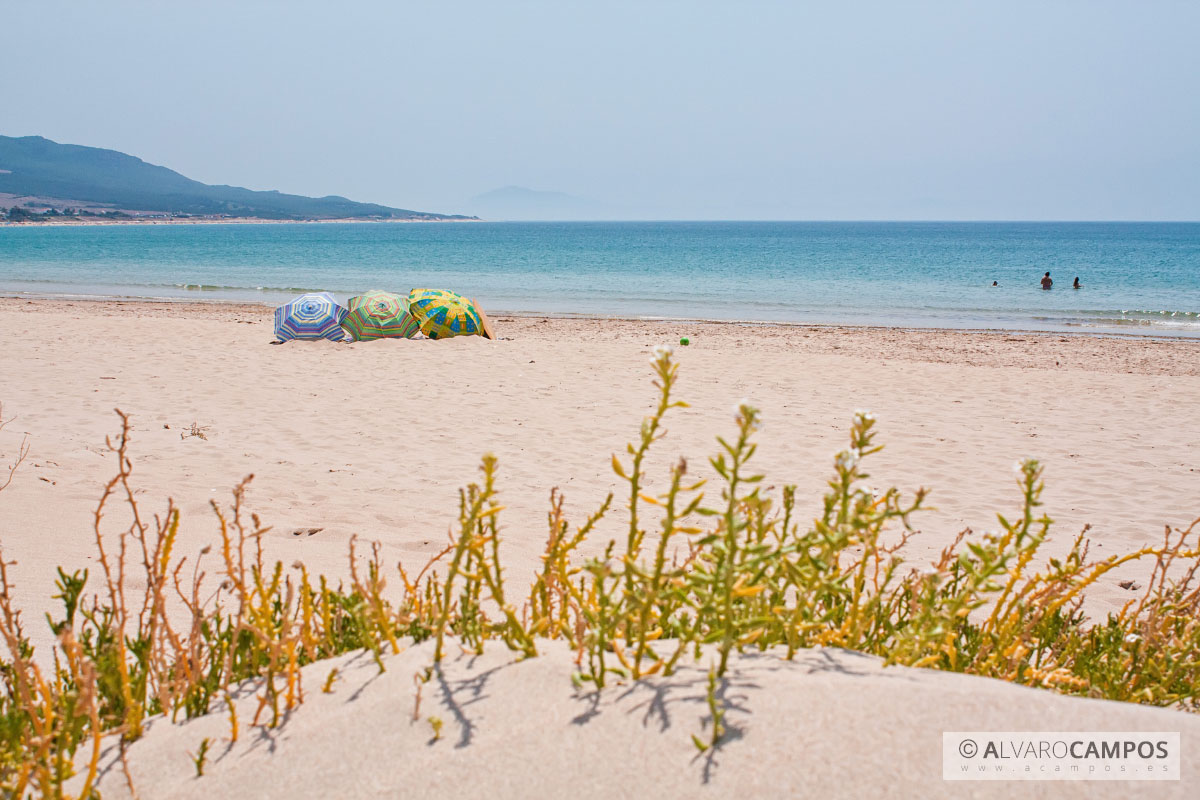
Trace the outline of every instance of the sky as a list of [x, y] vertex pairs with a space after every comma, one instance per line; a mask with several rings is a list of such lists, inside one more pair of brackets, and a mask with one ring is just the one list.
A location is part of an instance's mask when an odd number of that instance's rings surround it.
[[655, 2], [516, 2], [335, 2], [0, 2], [4, 68], [0, 84], [0, 133], [117, 149], [202, 181], [320, 196], [330, 194], [444, 214], [469, 211], [475, 196], [507, 185], [573, 195], [590, 217], [623, 219], [1200, 220], [1200, 2], [1151, 0], [876, 2]]

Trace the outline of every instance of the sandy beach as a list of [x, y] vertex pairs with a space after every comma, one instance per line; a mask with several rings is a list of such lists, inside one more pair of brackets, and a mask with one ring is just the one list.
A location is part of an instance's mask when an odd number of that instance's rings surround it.
[[[1184, 526], [1200, 514], [1200, 342], [1036, 334], [497, 317], [498, 339], [271, 344], [270, 308], [245, 305], [2, 300], [0, 312], [0, 401], [11, 424], [0, 435], [0, 464], [8, 464], [26, 436], [30, 455], [0, 499], [0, 537], [35, 644], [50, 643], [40, 615], [52, 607], [54, 568], [92, 565], [92, 514], [101, 489], [116, 467], [104, 439], [120, 429], [114, 407], [131, 416], [133, 477], [145, 513], [160, 512], [172, 496], [184, 512], [177, 552], [197, 552], [216, 538], [210, 501], [225, 502], [234, 483], [253, 472], [248, 506], [270, 525], [268, 556], [330, 575], [344, 575], [350, 537], [380, 542], [384, 561], [418, 567], [443, 546], [457, 511], [457, 488], [475, 479], [481, 454], [499, 456], [505, 577], [525, 586], [544, 547], [549, 490], [559, 486], [576, 523], [619, 486], [608, 462], [635, 435], [654, 398], [647, 361], [655, 345], [673, 341], [680, 364], [679, 398], [691, 404], [668, 419], [669, 432], [647, 463], [653, 492], [665, 484], [668, 466], [683, 454], [700, 477], [710, 477], [716, 435], [731, 432], [733, 404], [748, 397], [765, 415], [755, 463], [773, 490], [792, 482], [804, 517], [816, 515], [834, 454], [843, 447], [854, 408], [874, 411], [885, 448], [869, 471], [876, 486], [932, 487], [931, 509], [913, 520], [919, 531], [904, 552], [909, 561], [927, 561], [964, 528], [992, 529], [996, 512], [1013, 513], [1019, 502], [1012, 464], [1031, 455], [1046, 463], [1045, 511], [1057, 522], [1046, 554], [1061, 553], [1086, 524], [1098, 557], [1160, 541], [1164, 526]], [[921, 672], [920, 686], [942, 686], [993, 725], [1022, 725], [1021, 713], [1063, 705], [1062, 725], [1194, 731], [1194, 720], [1130, 706], [1071, 700], [1008, 686], [977, 695], [957, 683], [974, 679]], [[159, 726], [146, 741], [140, 775], [187, 775], [184, 750], [201, 737]], [[1119, 608], [1149, 576], [1149, 563], [1134, 563], [1108, 574], [1091, 589], [1085, 608], [1095, 616]], [[874, 698], [893, 693], [891, 678], [836, 676], [838, 692], [861, 693], [833, 743], [849, 741], [865, 726]], [[800, 670], [779, 678], [779, 691], [817, 691]], [[899, 725], [920, 701], [910, 697], [883, 712], [888, 725]], [[664, 746], [686, 766], [688, 720]], [[819, 789], [786, 771], [764, 790]], [[912, 723], [933, 737], [952, 717], [936, 715]], [[297, 719], [314, 726], [333, 710], [303, 707]], [[217, 769], [241, 769], [263, 749], [253, 747]], [[552, 708], [572, 709], [564, 660], [559, 697]], [[619, 522], [608, 521], [594, 541], [622, 536]], [[150, 782], [165, 796], [190, 796], [188, 789]], [[546, 682], [540, 667], [521, 667], [529, 682]], [[487, 725], [500, 725], [508, 710], [489, 711]], [[694, 763], [680, 780], [692, 786], [700, 773]], [[502, 738], [477, 753], [499, 757]], [[440, 788], [467, 791], [474, 784], [450, 781]]]
[[[1098, 555], [1157, 542], [1165, 525], [1184, 525], [1200, 514], [1200, 431], [1200, 342], [1023, 334], [498, 317], [498, 342], [481, 339], [271, 345], [271, 310], [259, 306], [0, 300], [0, 402], [13, 422], [0, 438], [5, 463], [26, 434], [31, 455], [3, 498], [4, 553], [17, 560], [21, 588], [43, 596], [57, 564], [85, 566], [91, 554], [91, 516], [101, 488], [114, 469], [103, 440], [118, 430], [117, 407], [132, 417], [134, 479], [150, 512], [173, 496], [184, 512], [181, 548], [197, 550], [214, 535], [209, 504], [251, 472], [250, 507], [270, 525], [272, 554], [334, 575], [343, 569], [350, 536], [382, 542], [385, 560], [417, 564], [440, 549], [457, 511], [457, 488], [475, 479], [481, 454], [499, 456], [507, 568], [523, 584], [544, 544], [548, 492], [559, 486], [577, 522], [618, 486], [608, 458], [630, 441], [654, 399], [648, 360], [653, 346], [674, 341], [681, 366], [678, 396], [691, 404], [669, 420], [667, 437], [652, 453], [647, 474], [662, 488], [669, 465], [682, 454], [702, 477], [713, 477], [705, 461], [716, 451], [714, 436], [731, 431], [733, 404], [748, 397], [762, 409], [765, 421], [755, 462], [771, 487], [794, 483], [805, 516], [816, 514], [835, 452], [843, 448], [852, 411], [863, 406], [877, 414], [883, 450], [870, 473], [876, 485], [933, 489], [907, 557], [923, 562], [965, 527], [993, 529], [996, 512], [1012, 513], [1019, 501], [1012, 468], [1015, 459], [1033, 455], [1046, 463], [1045, 511], [1057, 522], [1049, 550], [1063, 547], [1087, 524]], [[1144, 578], [1140, 565], [1129, 565], [1095, 586], [1088, 607], [1099, 614], [1118, 607], [1131, 594], [1118, 583]]]

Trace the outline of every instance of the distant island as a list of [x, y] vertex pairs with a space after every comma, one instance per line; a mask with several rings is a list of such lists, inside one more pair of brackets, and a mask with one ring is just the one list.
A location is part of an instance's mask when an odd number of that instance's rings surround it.
[[478, 217], [421, 212], [353, 201], [337, 195], [317, 198], [223, 185], [208, 185], [119, 151], [76, 145], [61, 144], [39, 136], [16, 137], [0, 136], [0, 221], [15, 223], [300, 221], [441, 221], [474, 220]]
[[557, 191], [546, 191], [511, 185], [492, 190], [476, 196], [464, 204], [467, 210], [491, 219], [522, 220], [592, 220], [610, 217], [613, 211], [597, 201]]

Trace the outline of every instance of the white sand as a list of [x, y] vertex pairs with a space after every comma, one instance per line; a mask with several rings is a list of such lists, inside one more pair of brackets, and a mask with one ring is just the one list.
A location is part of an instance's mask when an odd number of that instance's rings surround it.
[[[483, 656], [454, 658], [423, 688], [419, 719], [414, 721], [414, 676], [431, 663], [431, 642], [388, 659], [382, 676], [368, 656], [350, 656], [305, 668], [306, 701], [277, 730], [245, 728], [257, 705], [253, 696], [237, 703], [243, 731], [234, 745], [224, 711], [177, 726], [159, 721], [128, 753], [134, 782], [142, 798], [504, 798], [641, 798], [645, 797], [838, 798], [1013, 798], [1194, 798], [1200, 783], [1200, 717], [1162, 709], [1065, 697], [989, 679], [880, 665], [879, 659], [840, 650], [803, 651], [790, 664], [775, 654], [747, 654], [732, 660], [723, 696], [729, 704], [726, 743], [711, 759], [699, 754], [689, 737], [707, 732], [707, 663], [686, 666], [673, 677], [608, 688], [600, 695], [576, 692], [571, 685], [572, 655], [562, 647], [546, 647], [539, 658], [518, 662], [502, 647], [490, 647]], [[1183, 744], [1181, 780], [1169, 782], [951, 782], [942, 780], [942, 731], [1180, 731]], [[103, 761], [109, 769], [99, 788], [107, 800], [129, 796], [113, 747]], [[197, 779], [190, 758], [205, 737], [212, 741], [206, 773]], [[342, 670], [329, 695], [321, 687], [333, 664]], [[443, 720], [442, 739], [434, 742], [429, 716]]]

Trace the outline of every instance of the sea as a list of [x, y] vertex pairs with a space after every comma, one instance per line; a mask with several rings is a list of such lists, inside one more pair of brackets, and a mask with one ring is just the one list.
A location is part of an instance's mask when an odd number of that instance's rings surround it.
[[[412, 288], [449, 289], [474, 298], [493, 316], [507, 314], [942, 328], [1060, 331], [1200, 337], [1200, 223], [688, 222], [393, 223], [204, 224], [0, 227], [0, 295], [14, 297], [80, 297], [280, 303], [301, 292], [324, 289], [343, 299], [370, 288], [407, 293]], [[1049, 292], [1038, 283], [1047, 270], [1055, 283]]]

